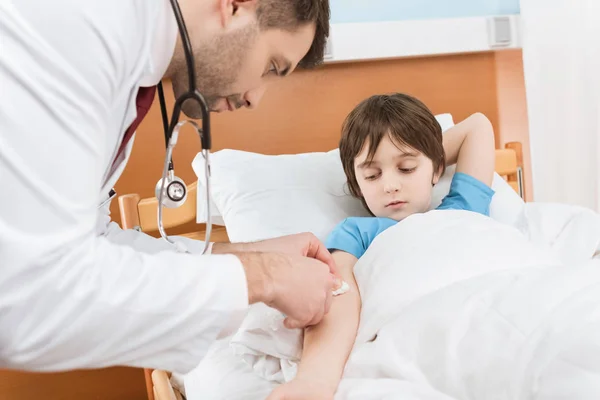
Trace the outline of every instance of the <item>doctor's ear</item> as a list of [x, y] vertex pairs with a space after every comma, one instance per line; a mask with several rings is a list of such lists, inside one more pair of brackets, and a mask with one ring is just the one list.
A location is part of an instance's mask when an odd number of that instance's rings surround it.
[[256, 11], [258, 0], [219, 0], [220, 13], [221, 17], [221, 22], [224, 27], [230, 25], [234, 17], [238, 17], [242, 15], [253, 15]]

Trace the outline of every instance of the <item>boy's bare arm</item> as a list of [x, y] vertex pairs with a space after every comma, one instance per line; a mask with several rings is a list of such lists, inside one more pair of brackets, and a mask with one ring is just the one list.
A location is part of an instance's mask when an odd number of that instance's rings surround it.
[[443, 138], [443, 144], [446, 155], [446, 165], [457, 164], [456, 172], [461, 172], [471, 176], [490, 186], [493, 180], [493, 174], [495, 166], [495, 147], [494, 134], [492, 125], [486, 116], [480, 113], [475, 113], [463, 121], [457, 124], [444, 133]]
[[318, 325], [305, 329], [304, 346], [301, 360], [296, 378], [287, 384], [277, 388], [269, 399], [281, 399], [290, 396], [294, 398], [300, 394], [300, 398], [332, 398], [340, 382], [345, 365], [355, 341], [358, 328], [361, 306], [361, 299], [353, 272], [354, 265], [357, 261], [356, 257], [345, 252], [338, 251], [333, 253], [340, 277], [349, 285], [349, 290], [345, 293], [334, 298], [329, 312]]

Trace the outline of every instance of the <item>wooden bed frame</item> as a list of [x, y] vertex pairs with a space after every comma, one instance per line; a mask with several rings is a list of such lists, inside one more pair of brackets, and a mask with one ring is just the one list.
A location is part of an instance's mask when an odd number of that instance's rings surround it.
[[[156, 220], [158, 201], [155, 197], [143, 199], [137, 194], [129, 194], [118, 197], [121, 220], [123, 229], [135, 229], [146, 232], [154, 232], [158, 229]], [[506, 180], [521, 197], [525, 198], [522, 145], [518, 142], [506, 143], [505, 148], [496, 150], [495, 171]], [[182, 400], [183, 396], [171, 384], [168, 371], [144, 369], [148, 400]], [[194, 221], [196, 217], [197, 183], [189, 186], [187, 202], [181, 207], [176, 209], [164, 209], [164, 222], [165, 229], [173, 228]], [[213, 226], [211, 241], [216, 242], [228, 242], [226, 227]], [[203, 240], [205, 233], [203, 225], [198, 225], [198, 230], [181, 235], [194, 239]]]

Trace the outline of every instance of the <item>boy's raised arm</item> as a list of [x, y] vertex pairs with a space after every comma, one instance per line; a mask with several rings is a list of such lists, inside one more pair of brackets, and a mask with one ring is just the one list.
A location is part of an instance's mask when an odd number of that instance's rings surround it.
[[443, 138], [443, 144], [446, 155], [446, 165], [457, 164], [456, 172], [461, 172], [467, 174], [480, 181], [490, 186], [493, 180], [493, 174], [495, 166], [495, 147], [494, 134], [492, 125], [487, 117], [480, 113], [475, 113], [463, 121], [457, 124], [444, 133]]

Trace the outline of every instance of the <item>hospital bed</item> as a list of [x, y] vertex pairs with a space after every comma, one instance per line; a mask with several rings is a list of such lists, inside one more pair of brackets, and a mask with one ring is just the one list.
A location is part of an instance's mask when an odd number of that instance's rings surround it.
[[[118, 197], [122, 229], [137, 229], [144, 232], [152, 233], [158, 231], [157, 220], [157, 214], [158, 200], [154, 197], [142, 199], [138, 194], [129, 194]], [[496, 150], [496, 162], [495, 171], [518, 193], [521, 198], [525, 198], [524, 169], [522, 147], [521, 142], [511, 142], [506, 144], [504, 148]], [[170, 383], [170, 375], [168, 371], [146, 369], [144, 373], [148, 400], [181, 400], [184, 396]], [[165, 229], [174, 228], [196, 220], [197, 183], [189, 186], [188, 199], [182, 207], [175, 209], [164, 209], [164, 223]], [[216, 242], [229, 242], [226, 227], [218, 226], [213, 226], [211, 241]], [[181, 235], [194, 239], [203, 240], [205, 232], [202, 225], [198, 225], [198, 230]]]

